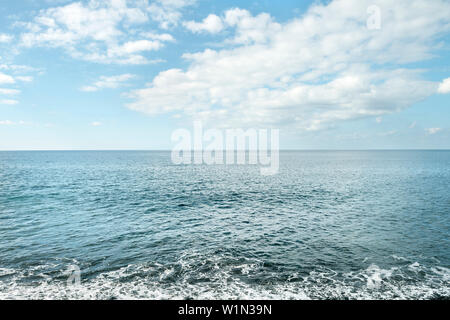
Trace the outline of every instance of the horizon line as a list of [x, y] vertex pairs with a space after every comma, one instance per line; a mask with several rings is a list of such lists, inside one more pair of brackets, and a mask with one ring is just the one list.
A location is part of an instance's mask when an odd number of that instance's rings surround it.
[[[124, 151], [133, 152], [173, 152], [169, 149], [0, 149], [0, 152], [126, 152]], [[280, 149], [279, 152], [306, 151], [450, 151], [450, 148], [388, 148], [384, 149], [380, 148], [358, 149], [341, 149], [325, 148], [323, 149], [319, 148], [317, 149]], [[256, 152], [259, 150], [238, 150], [247, 152], [251, 151]], [[236, 150], [222, 150], [225, 152], [236, 152]], [[205, 150], [191, 150], [191, 152], [203, 151]]]

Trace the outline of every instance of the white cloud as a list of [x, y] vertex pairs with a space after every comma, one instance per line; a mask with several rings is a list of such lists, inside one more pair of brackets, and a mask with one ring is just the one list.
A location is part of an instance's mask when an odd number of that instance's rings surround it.
[[202, 22], [188, 21], [184, 22], [183, 24], [186, 28], [195, 33], [205, 32], [212, 33], [217, 33], [223, 30], [224, 26], [224, 25], [221, 18], [216, 15], [212, 14], [209, 15], [209, 16], [205, 18]]
[[94, 83], [93, 85], [85, 86], [80, 89], [81, 91], [90, 92], [94, 92], [106, 88], [112, 89], [117, 88], [123, 85], [127, 81], [135, 77], [134, 75], [130, 74], [121, 74], [123, 75], [111, 76], [101, 76], [99, 80]]
[[183, 55], [190, 64], [186, 70], [170, 69], [159, 73], [146, 88], [132, 91], [129, 96], [135, 100], [127, 105], [131, 109], [151, 114], [183, 112], [190, 116], [219, 123], [225, 126], [290, 125], [299, 130], [315, 130], [331, 126], [340, 121], [372, 116], [377, 117], [404, 109], [436, 92], [438, 84], [421, 78], [421, 70], [405, 69], [402, 64], [421, 61], [432, 57], [441, 37], [450, 31], [450, 3], [443, 1], [374, 1], [382, 10], [383, 21], [381, 30], [367, 30], [367, 8], [373, 1], [348, 0], [343, 1], [336, 0], [326, 5], [318, 4], [311, 7], [306, 14], [283, 24], [276, 23], [267, 13], [253, 16], [246, 10], [234, 9], [225, 12], [222, 19], [230, 27], [235, 29], [235, 34], [224, 42], [228, 47]]
[[426, 129], [426, 130], [429, 135], [433, 135], [441, 131], [443, 129], [439, 128], [430, 128]]
[[379, 134], [379, 136], [391, 136], [397, 134], [398, 131], [396, 130], [393, 130], [385, 132]]
[[247, 44], [254, 43], [263, 43], [269, 40], [277, 34], [282, 33], [281, 25], [273, 21], [272, 17], [266, 13], [262, 13], [254, 17], [247, 11], [235, 8], [237, 9], [228, 10], [225, 14], [225, 22], [231, 27], [236, 27], [236, 34], [235, 38], [230, 40], [230, 42], [235, 43]]
[[415, 121], [411, 123], [409, 127], [411, 129], [415, 128], [417, 124], [417, 122]]
[[17, 81], [16, 80], [24, 82], [29, 82], [33, 81], [33, 76], [25, 75], [19, 75], [24, 73], [25, 72], [35, 71], [36, 69], [31, 68], [31, 67], [19, 65], [11, 65], [3, 64], [1, 65], [0, 66], [0, 70], [7, 70], [13, 73], [14, 77], [10, 75], [0, 72], [0, 84], [13, 84]]
[[121, 46], [117, 47], [114, 47], [108, 50], [111, 54], [115, 56], [127, 56], [127, 55], [139, 52], [147, 51], [151, 51], [160, 49], [163, 45], [160, 41], [140, 40], [136, 41], [130, 41], [125, 43]]
[[167, 29], [173, 26], [177, 25], [182, 16], [182, 9], [188, 6], [190, 6], [196, 3], [196, 0], [157, 0], [149, 6], [148, 10], [153, 20], [157, 21], [162, 29]]
[[30, 66], [24, 65], [6, 64], [0, 64], [0, 70], [9, 70], [18, 73], [28, 72], [32, 72], [41, 71], [41, 70], [34, 68]]
[[16, 122], [8, 120], [0, 120], [0, 125], [5, 125], [9, 126], [14, 125], [26, 125], [31, 124], [30, 122], [22, 121], [23, 120]]
[[19, 103], [17, 100], [7, 99], [2, 99], [4, 100], [0, 100], [0, 105], [15, 105]]
[[98, 121], [95, 121], [91, 123], [91, 126], [97, 127], [102, 125], [102, 123]]
[[273, 21], [272, 17], [266, 13], [262, 13], [256, 16], [252, 16], [249, 11], [237, 8], [234, 8], [226, 11], [222, 18], [212, 13], [201, 22], [189, 21], [183, 23], [184, 27], [195, 33], [208, 32], [213, 34], [218, 33], [227, 28], [236, 28], [236, 34], [234, 38], [227, 41], [229, 43], [236, 43], [240, 44], [256, 42], [263, 42], [269, 39], [276, 32], [280, 31], [281, 25]]
[[23, 82], [32, 82], [34, 78], [31, 76], [16, 76], [16, 79]]
[[13, 40], [13, 36], [8, 34], [0, 34], [0, 43], [8, 43], [12, 41]]
[[20, 93], [20, 90], [15, 89], [1, 88], [0, 89], [0, 94], [7, 95], [15, 95]]
[[95, 86], [84, 86], [80, 88], [81, 91], [88, 92], [95, 92], [99, 90], [99, 88]]
[[0, 84], [11, 84], [15, 83], [15, 81], [13, 77], [11, 76], [0, 72]]
[[133, 64], [145, 64], [160, 61], [160, 59], [150, 59], [142, 54], [143, 52], [157, 50], [163, 47], [165, 41], [173, 41], [173, 37], [167, 34], [155, 34], [152, 41], [140, 36], [139, 28], [146, 26], [153, 21], [168, 26], [176, 24], [181, 15], [180, 9], [195, 2], [191, 1], [157, 1], [150, 4], [145, 0], [131, 1], [122, 0], [106, 1], [91, 0], [86, 2], [75, 2], [67, 5], [41, 10], [32, 22], [21, 24], [29, 30], [21, 35], [21, 45], [27, 47], [45, 46], [65, 49], [73, 58], [102, 63]]
[[[8, 70], [8, 72], [14, 74], [14, 76], [0, 72], [0, 85], [9, 84], [14, 84], [17, 82], [29, 82], [33, 80], [32, 76], [23, 75], [23, 71], [24, 72], [34, 71], [36, 69], [26, 66], [20, 65], [0, 64], [0, 70]], [[17, 95], [21, 93], [21, 91], [17, 89], [9, 88], [0, 88], [0, 95]], [[5, 105], [14, 105], [20, 103], [16, 100], [12, 99], [2, 99], [0, 96], [0, 104]]]
[[174, 42], [175, 40], [171, 34], [165, 33], [160, 34], [151, 32], [145, 32], [140, 34], [145, 38], [167, 42]]
[[382, 123], [383, 119], [382, 117], [378, 117], [375, 119], [377, 123]]
[[443, 80], [441, 84], [439, 85], [438, 92], [443, 94], [450, 93], [450, 78], [446, 78], [448, 79]]

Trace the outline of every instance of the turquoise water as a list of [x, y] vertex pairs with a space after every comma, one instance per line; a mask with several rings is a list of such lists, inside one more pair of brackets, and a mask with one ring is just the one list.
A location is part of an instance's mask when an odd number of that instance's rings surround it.
[[[217, 299], [435, 299], [450, 298], [450, 151], [364, 151], [282, 152], [280, 156], [280, 173], [275, 176], [260, 176], [258, 166], [173, 166], [168, 152], [0, 152], [0, 299], [127, 299]], [[69, 266], [80, 268], [80, 285], [67, 285]]]

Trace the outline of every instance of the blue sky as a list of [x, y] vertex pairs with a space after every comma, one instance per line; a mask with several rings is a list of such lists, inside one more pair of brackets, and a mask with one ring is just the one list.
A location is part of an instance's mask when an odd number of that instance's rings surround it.
[[[441, 0], [422, 1], [273, 1], [141, 0], [129, 1], [3, 0], [0, 11], [0, 150], [61, 149], [172, 149], [171, 133], [178, 128], [189, 128], [194, 120], [202, 120], [207, 128], [280, 128], [280, 147], [287, 149], [450, 149], [450, 6], [450, 2]], [[379, 24], [372, 28], [367, 19], [379, 19]], [[367, 9], [375, 4], [376, 13]]]

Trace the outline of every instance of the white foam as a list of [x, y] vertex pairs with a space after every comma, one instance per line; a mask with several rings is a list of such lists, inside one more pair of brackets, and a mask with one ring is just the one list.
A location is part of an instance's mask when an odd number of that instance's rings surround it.
[[[201, 260], [195, 255], [185, 255], [176, 264], [166, 267], [160, 264], [144, 265], [132, 265], [116, 270], [103, 273], [91, 279], [82, 279], [81, 286], [68, 286], [64, 280], [52, 280], [43, 271], [49, 266], [43, 266], [26, 270], [0, 269], [0, 275], [6, 275], [0, 282], [0, 299], [165, 299], [226, 299], [252, 299], [265, 300], [280, 299], [284, 300], [329, 299], [426, 299], [450, 296], [449, 269], [436, 266], [428, 269], [417, 262], [401, 268], [384, 269], [374, 264], [360, 271], [343, 274], [327, 268], [320, 268], [303, 277], [294, 272], [287, 279], [295, 279], [295, 282], [274, 281], [266, 284], [255, 284], [250, 280], [262, 267], [261, 262], [256, 260], [242, 261], [230, 264], [222, 264], [224, 257], [211, 257], [207, 260]], [[275, 271], [265, 273], [265, 276], [276, 279], [279, 275]], [[413, 275], [420, 272], [427, 276], [411, 278], [411, 271]], [[38, 276], [39, 280], [27, 281], [29, 275]], [[61, 275], [67, 269], [61, 265]]]

